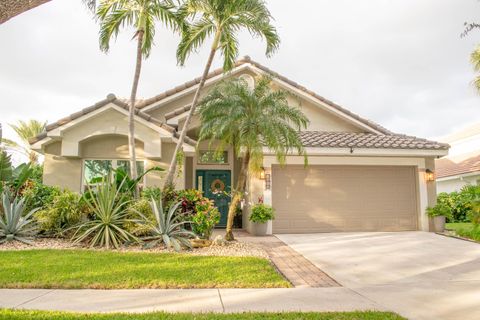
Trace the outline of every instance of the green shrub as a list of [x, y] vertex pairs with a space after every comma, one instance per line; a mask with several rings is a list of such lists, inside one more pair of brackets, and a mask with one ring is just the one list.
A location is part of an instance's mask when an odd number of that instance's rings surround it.
[[155, 187], [147, 187], [146, 189], [145, 187], [141, 193], [141, 197], [150, 201], [152, 198], [156, 200], [161, 199], [162, 193], [162, 192], [161, 188]]
[[47, 234], [59, 235], [63, 235], [65, 231], [81, 221], [86, 219], [89, 211], [88, 207], [86, 203], [79, 194], [66, 190], [56, 195], [54, 195], [51, 201], [46, 207], [46, 208], [35, 213], [35, 217], [40, 227], [40, 230]]
[[437, 203], [434, 207], [428, 207], [426, 210], [428, 216], [430, 217], [443, 216], [447, 217], [451, 217], [451, 208], [447, 205], [443, 203], [439, 202], [441, 203]]
[[220, 213], [214, 205], [213, 201], [207, 198], [203, 198], [195, 203], [195, 213], [192, 217], [192, 230], [200, 237], [206, 239], [210, 239], [214, 226], [219, 223], [220, 219]]
[[[149, 200], [142, 198], [136, 201], [132, 201], [129, 205], [127, 211], [127, 219], [129, 220], [124, 226], [127, 231], [137, 236], [142, 236], [146, 235], [149, 231], [149, 225], [155, 224], [155, 218]], [[140, 219], [144, 219], [145, 220], [143, 224], [138, 224], [136, 221]], [[155, 202], [156, 201], [161, 198], [156, 198]]]
[[27, 209], [40, 208], [40, 210], [45, 209], [50, 205], [51, 205], [55, 197], [61, 194], [61, 190], [57, 187], [53, 186], [48, 186], [34, 180], [29, 186], [29, 187], [24, 190], [23, 195], [25, 199], [25, 204]]
[[265, 223], [270, 220], [273, 220], [275, 217], [274, 213], [274, 209], [270, 206], [266, 205], [262, 203], [260, 203], [253, 206], [252, 209], [251, 216], [250, 214], [249, 220], [255, 223]]
[[472, 209], [469, 213], [469, 218], [474, 226], [479, 228], [480, 224], [480, 197], [477, 197], [470, 202]]
[[467, 185], [458, 192], [444, 193], [440, 193], [437, 197], [437, 204], [442, 204], [447, 206], [450, 208], [451, 214], [447, 219], [447, 222], [470, 222], [473, 214], [472, 209], [473, 202], [476, 198], [480, 198], [480, 186]]

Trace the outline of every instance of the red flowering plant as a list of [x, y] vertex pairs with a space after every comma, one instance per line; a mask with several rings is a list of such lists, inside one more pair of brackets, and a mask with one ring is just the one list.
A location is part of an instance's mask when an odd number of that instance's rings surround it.
[[220, 213], [214, 205], [213, 201], [207, 198], [203, 198], [198, 202], [196, 203], [195, 208], [196, 213], [192, 216], [192, 230], [200, 237], [204, 239], [210, 239], [214, 226], [219, 223], [220, 219]]
[[170, 189], [168, 193], [163, 195], [165, 206], [167, 208], [176, 203], [181, 202], [181, 204], [178, 208], [176, 213], [180, 221], [186, 221], [191, 222], [185, 226], [192, 230], [200, 237], [205, 239], [209, 239], [213, 229], [220, 219], [220, 214], [213, 201], [203, 196], [202, 192], [196, 189], [178, 190]]

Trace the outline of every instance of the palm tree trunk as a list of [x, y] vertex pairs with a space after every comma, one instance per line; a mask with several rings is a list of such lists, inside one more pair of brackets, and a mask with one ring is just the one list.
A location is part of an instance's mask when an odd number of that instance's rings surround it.
[[2, 0], [0, 3], [0, 25], [12, 18], [22, 13], [32, 9], [45, 3], [51, 0]]
[[230, 204], [228, 213], [225, 239], [228, 241], [233, 241], [234, 239], [233, 230], [232, 232], [234, 217], [236, 212], [236, 208], [237, 208], [244, 195], [246, 183], [247, 183], [248, 172], [248, 168], [250, 159], [250, 152], [247, 151], [242, 161], [242, 164], [239, 176], [237, 181], [237, 185], [232, 195], [232, 200]]
[[194, 98], [192, 102], [190, 110], [186, 119], [178, 140], [169, 168], [167, 176], [165, 182], [164, 186], [164, 190], [165, 190], [173, 186], [173, 180], [177, 165], [177, 156], [183, 149], [183, 142], [186, 136], [187, 130], [197, 106], [200, 94], [204, 86], [209, 72], [217, 49], [220, 35], [219, 31], [215, 37], [210, 53], [208, 60], [203, 73], [198, 87], [195, 93]]
[[[139, 82], [142, 64], [142, 48], [144, 32], [143, 30], [138, 30], [137, 33], [137, 52], [136, 65], [132, 88], [131, 93], [129, 111], [129, 133], [128, 140], [129, 144], [130, 166], [130, 173], [133, 180], [137, 179], [136, 153], [135, 136], [135, 108], [137, 91]], [[139, 195], [138, 194], [138, 187], [136, 187], [135, 196]]]

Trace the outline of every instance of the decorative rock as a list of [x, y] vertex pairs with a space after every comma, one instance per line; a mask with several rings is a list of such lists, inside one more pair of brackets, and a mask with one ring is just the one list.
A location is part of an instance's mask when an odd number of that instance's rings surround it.
[[221, 235], [217, 235], [213, 241], [213, 245], [220, 246], [225, 246], [226, 244], [226, 242]]
[[212, 241], [211, 240], [201, 239], [194, 239], [190, 240], [190, 241], [193, 248], [202, 248], [210, 246], [212, 243]]

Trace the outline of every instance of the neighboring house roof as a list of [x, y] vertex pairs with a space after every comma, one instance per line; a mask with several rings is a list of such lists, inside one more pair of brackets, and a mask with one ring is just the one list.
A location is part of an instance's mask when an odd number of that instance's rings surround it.
[[446, 142], [452, 144], [461, 140], [470, 138], [477, 135], [480, 135], [480, 122], [479, 122], [472, 125], [466, 127], [460, 130], [445, 136], [438, 138], [438, 140]]
[[443, 158], [436, 161], [436, 174], [437, 178], [443, 178], [477, 172], [480, 172], [480, 153], [479, 155], [473, 156], [459, 162], [455, 162], [448, 158]]
[[[250, 64], [274, 77], [319, 100], [331, 107], [380, 132], [386, 134], [391, 134], [392, 132], [374, 122], [361, 117], [310, 90], [294, 81], [293, 81], [266, 67], [259, 63], [254, 61], [250, 57], [246, 56], [235, 62], [235, 68], [245, 64]], [[200, 77], [173, 88], [151, 98], [142, 100], [137, 104], [137, 108], [141, 109], [188, 89], [200, 83], [201, 78]], [[169, 119], [190, 109], [190, 107], [188, 106], [177, 109], [171, 112], [166, 115], [167, 119]], [[210, 72], [206, 78], [209, 79], [220, 75], [224, 72], [221, 67]]]
[[[110, 103], [112, 103], [119, 107], [124, 108], [127, 112], [129, 109], [129, 105], [122, 100], [117, 98], [114, 94], [109, 94], [106, 99], [102, 100], [91, 106], [83, 109], [81, 111], [71, 114], [68, 116], [46, 126], [46, 131], [35, 137], [29, 140], [29, 144], [33, 144], [47, 137], [48, 132], [66, 124], [103, 107]], [[174, 128], [167, 124], [162, 122], [155, 118], [145, 113], [140, 110], [135, 110], [135, 115], [149, 122], [170, 132], [173, 136], [178, 137], [175, 133], [175, 128]], [[195, 140], [186, 137], [185, 142], [192, 145], [196, 144]]]
[[396, 134], [382, 135], [366, 133], [334, 132], [314, 131], [302, 131], [300, 134], [301, 141], [305, 147], [321, 147], [354, 148], [377, 148], [400, 149], [442, 150], [448, 150], [449, 146], [448, 144], [441, 143], [411, 136]]

